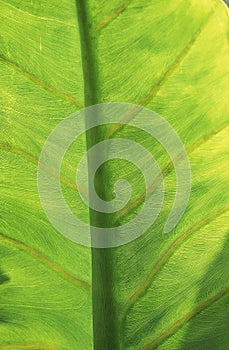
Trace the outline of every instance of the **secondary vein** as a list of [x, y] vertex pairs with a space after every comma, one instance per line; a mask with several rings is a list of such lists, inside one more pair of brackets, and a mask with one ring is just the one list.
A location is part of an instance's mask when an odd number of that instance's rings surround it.
[[[131, 213], [131, 212], [139, 207], [144, 199], [146, 194], [151, 195], [157, 183], [158, 179], [156, 179], [154, 183], [145, 191], [138, 196], [132, 203], [121, 211], [116, 214], [114, 221], [116, 223], [121, 220], [127, 215]], [[203, 136], [192, 144], [186, 148], [186, 151], [189, 156], [193, 151], [197, 150], [201, 145], [202, 145], [208, 141], [213, 137], [222, 131], [227, 127], [228, 127], [228, 122], [225, 122], [217, 128], [213, 130], [209, 133]], [[166, 167], [162, 170], [162, 174], [165, 175], [169, 172], [169, 170], [173, 168], [173, 162], [169, 162]]]
[[162, 254], [156, 262], [152, 267], [150, 271], [146, 277], [131, 296], [129, 298], [126, 302], [124, 306], [122, 311], [123, 315], [123, 321], [128, 311], [141, 296], [146, 292], [152, 281], [155, 276], [160, 270], [169, 260], [178, 248], [188, 239], [196, 232], [203, 228], [209, 224], [229, 210], [229, 206], [226, 206], [215, 212], [209, 215], [199, 222], [195, 224], [174, 240], [166, 250]]
[[128, 6], [132, 1], [133, 0], [127, 0], [118, 7], [109, 15], [102, 20], [100, 22], [96, 27], [97, 32], [108, 25], [122, 13], [126, 10]]
[[[210, 13], [205, 20], [198, 30], [190, 40], [183, 50], [179, 53], [175, 59], [171, 64], [165, 71], [161, 76], [157, 82], [153, 85], [148, 93], [138, 104], [143, 107], [154, 97], [155, 97], [158, 92], [174, 72], [181, 64], [185, 58], [189, 53], [193, 47], [200, 35], [201, 34], [208, 23], [212, 13], [211, 11]], [[107, 138], [111, 138], [112, 137], [130, 120], [138, 113], [138, 109], [133, 109], [133, 113], [129, 113], [123, 118], [122, 123], [116, 125], [112, 128], [109, 129], [109, 133], [107, 134]]]
[[54, 172], [51, 168], [49, 168], [44, 164], [41, 163], [39, 159], [31, 154], [19, 148], [6, 144], [0, 144], [0, 149], [2, 149], [19, 155], [23, 157], [27, 160], [31, 162], [36, 165], [40, 162], [40, 165], [44, 167], [45, 169], [46, 170], [56, 178], [59, 178], [60, 175], [60, 182], [75, 190], [77, 190], [77, 185], [71, 181], [67, 178]]
[[175, 333], [187, 322], [195, 316], [222, 298], [225, 294], [229, 292], [229, 285], [224, 288], [223, 288], [214, 295], [202, 303], [198, 305], [192, 310], [186, 314], [178, 320], [172, 324], [157, 337], [150, 342], [145, 345], [140, 349], [138, 350], [151, 350], [155, 349], [161, 344], [168, 338], [172, 336]]
[[51, 92], [52, 93], [57, 96], [61, 97], [61, 98], [73, 103], [79, 107], [82, 107], [82, 103], [77, 99], [63, 92], [62, 92], [55, 88], [42, 81], [33, 75], [17, 65], [16, 63], [12, 62], [8, 59], [0, 55], [0, 60], [11, 67], [13, 69], [19, 72], [38, 85], [44, 89]]
[[42, 344], [2, 344], [4, 345], [0, 345], [0, 349], [32, 349], [39, 350], [37, 349], [44, 350], [59, 350], [61, 349], [55, 346]]
[[35, 249], [16, 239], [10, 237], [0, 232], [0, 237], [5, 241], [8, 243], [15, 245], [19, 248], [20, 248], [30, 253], [38, 258], [46, 265], [61, 276], [62, 277], [76, 285], [84, 288], [88, 290], [90, 290], [91, 286], [85, 281], [80, 280], [76, 278], [64, 270], [58, 265], [50, 260], [42, 254], [42, 253]]

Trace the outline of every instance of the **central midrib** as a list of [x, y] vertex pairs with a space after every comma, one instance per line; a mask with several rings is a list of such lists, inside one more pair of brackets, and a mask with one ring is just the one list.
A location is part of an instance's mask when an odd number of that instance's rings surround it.
[[[118, 333], [118, 329], [116, 312], [114, 304], [113, 291], [113, 287], [112, 248], [92, 248], [92, 292], [93, 314], [93, 340], [94, 350], [120, 350]], [[85, 107], [97, 104], [101, 102], [100, 94], [99, 71], [98, 66], [96, 36], [95, 29], [90, 21], [90, 9], [88, 4], [88, 0], [76, 0], [79, 29], [80, 34], [82, 63], [84, 83], [84, 97]], [[97, 178], [97, 189], [98, 195], [105, 195], [105, 200], [109, 200], [108, 193], [104, 193], [104, 184], [108, 178], [107, 168], [103, 169]], [[96, 212], [89, 209], [91, 226], [101, 226], [106, 227], [106, 218], [102, 213]], [[86, 135], [87, 149], [88, 149], [98, 142], [101, 136], [98, 127], [90, 130]], [[90, 171], [90, 164], [94, 161], [88, 157], [88, 171]], [[93, 118], [100, 118], [99, 114], [93, 114]], [[89, 126], [88, 121], [86, 121], [86, 126]], [[93, 235], [93, 228], [90, 233]]]

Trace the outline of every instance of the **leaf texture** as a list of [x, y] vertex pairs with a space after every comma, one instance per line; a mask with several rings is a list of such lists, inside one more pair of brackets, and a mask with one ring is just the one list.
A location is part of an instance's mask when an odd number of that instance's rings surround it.
[[[94, 72], [92, 98], [96, 103], [111, 102], [128, 102], [144, 106], [160, 114], [173, 126], [184, 144], [190, 159], [192, 174], [192, 191], [188, 208], [178, 226], [168, 234], [163, 234], [163, 228], [174, 198], [175, 188], [175, 171], [168, 156], [161, 147], [145, 133], [117, 125], [107, 129], [105, 134], [107, 138], [125, 137], [140, 143], [154, 155], [163, 171], [166, 191], [164, 205], [158, 219], [144, 235], [131, 243], [108, 251], [103, 258], [109, 257], [110, 281], [100, 281], [102, 290], [108, 293], [114, 313], [110, 317], [116, 326], [109, 348], [102, 345], [95, 350], [117, 349], [128, 350], [203, 350], [227, 350], [229, 342], [228, 328], [229, 324], [228, 215], [227, 183], [228, 169], [226, 146], [228, 127], [226, 88], [229, 82], [228, 61], [228, 8], [219, 0], [166, 1], [162, 0], [147, 1], [131, 0], [121, 3], [117, 0], [107, 1], [84, 1], [92, 40]], [[99, 319], [92, 311], [92, 288], [97, 278], [90, 249], [69, 241], [53, 228], [42, 209], [37, 191], [37, 165], [42, 146], [50, 133], [59, 122], [85, 105], [88, 88], [83, 69], [85, 57], [82, 53], [82, 35], [77, 17], [77, 4], [72, 0], [41, 2], [32, 1], [1, 0], [1, 116], [1, 214], [0, 237], [1, 241], [0, 274], [0, 349], [13, 349], [88, 350], [93, 348], [92, 318]], [[144, 201], [144, 189], [139, 172], [130, 164], [114, 161], [105, 170], [109, 186], [104, 183], [105, 192], [112, 197], [113, 185], [118, 178], [128, 178], [134, 190], [130, 203], [116, 214], [105, 219], [112, 224], [123, 224], [135, 216]], [[86, 139], [84, 135], [66, 154], [61, 175], [62, 190], [73, 212], [85, 221], [89, 220], [88, 209], [83, 205], [75, 187], [75, 165], [87, 149]], [[98, 324], [96, 329], [106, 332], [106, 324]]]

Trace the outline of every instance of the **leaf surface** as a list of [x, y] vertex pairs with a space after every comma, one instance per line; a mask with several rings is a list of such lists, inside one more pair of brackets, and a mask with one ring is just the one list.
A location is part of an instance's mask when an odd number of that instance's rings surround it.
[[[1, 2], [1, 68], [2, 72], [1, 91], [2, 102], [1, 125], [1, 192], [0, 331], [1, 335], [0, 348], [84, 350], [93, 348], [92, 320], [103, 320], [103, 307], [92, 310], [92, 284], [95, 304], [97, 289], [100, 285], [106, 300], [110, 300], [110, 317], [95, 327], [96, 350], [148, 350], [199, 349], [226, 350], [229, 342], [228, 327], [229, 286], [227, 213], [228, 209], [226, 182], [229, 167], [226, 161], [226, 140], [228, 136], [226, 88], [229, 82], [228, 65], [228, 9], [218, 0], [165, 1], [149, 1], [131, 0], [121, 3], [117, 1], [84, 1], [91, 39], [91, 52], [82, 42], [83, 21], [77, 18], [77, 6], [73, 0], [38, 2], [11, 0]], [[91, 75], [94, 88], [89, 96], [93, 102], [128, 102], [144, 106], [162, 115], [178, 133], [189, 155], [192, 172], [192, 191], [189, 204], [184, 216], [177, 227], [167, 235], [163, 234], [163, 228], [173, 202], [175, 190], [175, 172], [168, 156], [161, 147], [145, 133], [117, 125], [108, 130], [109, 137], [126, 137], [138, 142], [153, 153], [163, 171], [166, 191], [164, 205], [158, 219], [142, 237], [124, 246], [103, 251], [92, 252], [92, 264], [90, 249], [69, 241], [54, 229], [42, 210], [37, 191], [37, 164], [42, 147], [49, 134], [59, 122], [86, 104]], [[123, 224], [135, 216], [142, 204], [144, 189], [140, 173], [130, 165], [114, 160], [104, 171], [109, 186], [103, 183], [107, 197], [113, 194], [113, 183], [119, 178], [127, 178], [133, 186], [132, 200], [124, 209], [106, 219], [111, 224]], [[75, 164], [87, 149], [86, 140], [84, 136], [66, 153], [61, 176], [62, 189], [73, 212], [88, 221], [88, 211], [82, 203], [75, 187]], [[109, 264], [110, 281], [99, 280], [98, 261]], [[89, 55], [94, 65], [85, 74], [85, 53]], [[110, 337], [110, 347], [102, 341]], [[98, 300], [99, 307], [104, 301]]]

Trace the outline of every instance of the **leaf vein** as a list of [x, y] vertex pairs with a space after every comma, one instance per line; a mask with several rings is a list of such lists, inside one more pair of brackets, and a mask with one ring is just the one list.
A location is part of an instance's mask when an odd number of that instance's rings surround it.
[[0, 343], [0, 349], [29, 349], [52, 350], [60, 350], [60, 348], [54, 347], [56, 346], [41, 344], [3, 344], [1, 345]]
[[202, 220], [192, 226], [182, 234], [173, 241], [170, 245], [162, 254], [153, 266], [147, 276], [135, 291], [129, 298], [126, 302], [124, 306], [122, 311], [123, 317], [123, 322], [127, 314], [130, 309], [136, 302], [147, 290], [152, 282], [153, 278], [160, 270], [169, 260], [177, 249], [188, 239], [196, 232], [203, 228], [209, 224], [229, 210], [229, 206], [226, 206], [206, 217]]
[[165, 330], [157, 337], [153, 340], [142, 347], [140, 350], [152, 350], [158, 347], [158, 345], [162, 344], [166, 339], [170, 337], [178, 331], [184, 324], [210, 306], [222, 298], [225, 294], [229, 292], [229, 285], [224, 288], [223, 288], [214, 295], [202, 303], [198, 305], [193, 309], [171, 325]]
[[47, 91], [51, 92], [53, 94], [62, 98], [63, 99], [73, 103], [79, 107], [82, 107], [82, 103], [77, 99], [63, 92], [62, 92], [55, 88], [40, 80], [33, 75], [22, 68], [18, 66], [18, 65], [6, 58], [1, 55], [0, 56], [0, 60], [8, 65], [13, 69], [19, 72], [26, 77]]
[[109, 15], [102, 20], [101, 21], [96, 27], [97, 32], [98, 31], [107, 26], [114, 20], [122, 13], [126, 10], [128, 6], [132, 1], [133, 0], [128, 0], [126, 1], [118, 7]]
[[[114, 221], [116, 223], [121, 220], [127, 215], [131, 213], [132, 210], [136, 209], [140, 206], [146, 195], [146, 192], [149, 196], [153, 192], [154, 188], [157, 183], [158, 179], [156, 179], [154, 183], [152, 183], [150, 187], [145, 191], [134, 201], [128, 206], [116, 214]], [[228, 122], [225, 122], [217, 128], [210, 132], [210, 133], [203, 136], [192, 144], [186, 148], [187, 155], [188, 154], [189, 154], [196, 150], [202, 145], [208, 141], [222, 131], [227, 127], [228, 127]], [[173, 163], [172, 161], [167, 164], [167, 166], [162, 170], [162, 174], [165, 175], [169, 172], [169, 170], [173, 168]]]
[[76, 285], [84, 288], [88, 290], [90, 290], [91, 287], [88, 282], [81, 280], [78, 279], [73, 276], [63, 269], [58, 265], [55, 263], [51, 261], [40, 252], [39, 251], [35, 249], [16, 239], [10, 237], [0, 232], [0, 237], [5, 241], [8, 243], [15, 245], [19, 248], [20, 248], [30, 253], [34, 256], [35, 256], [40, 260], [47, 266], [57, 273], [62, 277]]
[[[138, 104], [143, 107], [147, 104], [150, 99], [156, 96], [156, 95], [160, 89], [170, 77], [173, 73], [181, 64], [185, 58], [189, 53], [202, 32], [208, 23], [208, 22], [211, 17], [212, 12], [210, 12], [206, 19], [202, 24], [198, 30], [186, 46], [178, 55], [172, 63], [162, 75], [159, 79], [152, 87], [149, 92]], [[127, 122], [133, 118], [136, 112], [137, 114], [138, 110], [139, 109], [133, 110], [133, 113], [129, 113], [128, 115], [124, 117], [121, 123], [113, 127], [109, 132], [108, 137], [113, 137], [115, 133], [121, 129], [125, 124], [124, 122]]]
[[[15, 153], [23, 157], [29, 161], [30, 161], [36, 165], [39, 163], [50, 173], [56, 178], [59, 178], [59, 175], [53, 172], [53, 170], [49, 168], [44, 164], [41, 163], [39, 159], [29, 153], [25, 151], [7, 144], [0, 144], [0, 149], [3, 149], [13, 153]], [[60, 181], [71, 188], [75, 190], [77, 190], [77, 186], [76, 184], [72, 182], [67, 178], [62, 175], [60, 175]]]
[[206, 26], [207, 26], [208, 22], [211, 17], [212, 12], [210, 12], [210, 13], [206, 18], [206, 19], [191, 39], [187, 45], [176, 58], [173, 62], [164, 73], [161, 77], [151, 89], [147, 95], [145, 97], [140, 103], [141, 106], [145, 106], [148, 101], [157, 94], [157, 93], [164, 84], [173, 73], [181, 64], [185, 58], [189, 53]]

